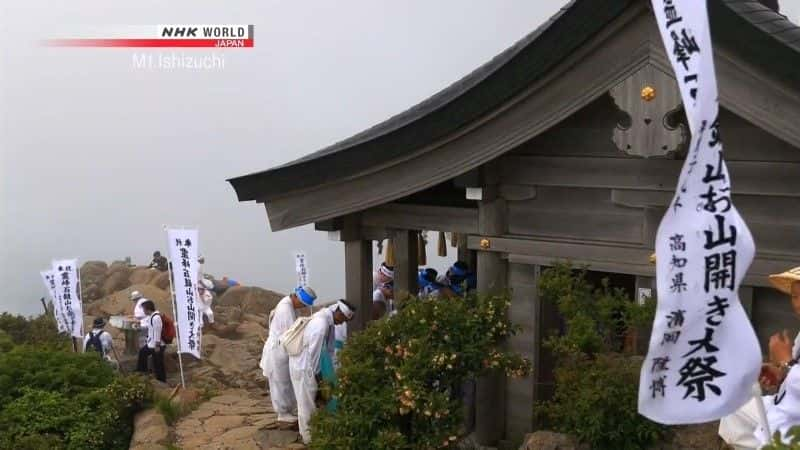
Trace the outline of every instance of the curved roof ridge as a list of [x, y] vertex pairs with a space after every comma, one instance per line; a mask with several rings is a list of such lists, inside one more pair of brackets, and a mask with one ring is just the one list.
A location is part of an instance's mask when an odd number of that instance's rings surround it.
[[[564, 58], [604, 28], [632, 5], [644, 3], [644, 0], [571, 0], [546, 22], [477, 69], [412, 107], [344, 140], [277, 167], [229, 179], [240, 201], [258, 200], [262, 201], [338, 181], [352, 179], [407, 158], [409, 154], [438, 141], [486, 115], [545, 75]], [[755, 66], [764, 68], [775, 79], [793, 86], [800, 82], [800, 28], [781, 15], [755, 0], [711, 0], [709, 4], [712, 37]]]
[[428, 97], [405, 110], [390, 117], [364, 130], [342, 140], [316, 151], [270, 169], [268, 171], [279, 169], [324, 156], [332, 153], [390, 133], [415, 121], [420, 117], [425, 115], [448, 104], [495, 72], [530, 44], [578, 0], [571, 0], [557, 12], [533, 31], [527, 34], [507, 48], [471, 72]]
[[770, 8], [757, 0], [722, 0], [728, 7], [753, 25], [780, 42], [800, 52], [800, 27], [788, 19], [788, 17]]

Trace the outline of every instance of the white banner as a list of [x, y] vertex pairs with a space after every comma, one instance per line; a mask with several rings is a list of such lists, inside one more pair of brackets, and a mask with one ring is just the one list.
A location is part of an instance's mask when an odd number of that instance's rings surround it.
[[66, 332], [69, 330], [68, 323], [65, 316], [64, 316], [61, 302], [56, 300], [57, 298], [54, 270], [51, 270], [40, 271], [42, 279], [47, 290], [49, 299], [53, 306], [53, 313], [57, 324], [58, 332]]
[[298, 279], [298, 287], [307, 286], [308, 284], [308, 273], [307, 262], [305, 252], [301, 251], [294, 253], [295, 259], [296, 271]]
[[201, 359], [201, 348], [203, 317], [198, 306], [197, 282], [198, 268], [198, 246], [199, 242], [197, 230], [175, 229], [167, 229], [168, 251], [171, 267], [175, 300], [175, 322], [177, 327], [178, 351], [182, 353], [189, 353]]
[[69, 259], [67, 260], [59, 260], [53, 261], [52, 269], [54, 278], [55, 288], [55, 303], [59, 303], [61, 310], [61, 314], [65, 323], [66, 328], [64, 331], [70, 333], [72, 337], [83, 338], [83, 323], [82, 306], [78, 290], [77, 263], [77, 259]]
[[752, 397], [751, 386], [757, 380], [761, 359], [757, 338], [738, 298], [738, 288], [752, 261], [755, 249], [751, 234], [732, 202], [731, 180], [723, 158], [718, 119], [719, 104], [706, 4], [706, 0], [651, 0], [662, 39], [676, 76], [692, 136], [688, 154], [680, 175], [675, 195], [659, 227], [656, 238], [658, 305], [647, 357], [641, 371], [639, 394], [639, 413], [655, 421], [666, 424], [685, 424], [712, 421], [732, 413]]

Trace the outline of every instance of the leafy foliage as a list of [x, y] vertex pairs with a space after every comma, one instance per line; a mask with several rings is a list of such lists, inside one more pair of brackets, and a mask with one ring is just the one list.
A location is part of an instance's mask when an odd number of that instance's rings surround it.
[[40, 315], [34, 318], [28, 318], [18, 315], [13, 315], [5, 312], [0, 315], [0, 331], [3, 331], [15, 345], [28, 344], [40, 345], [61, 348], [67, 348], [70, 344], [70, 338], [58, 332], [55, 320], [51, 315]]
[[340, 354], [339, 380], [334, 392], [338, 399], [336, 414], [321, 410], [312, 420], [312, 449], [350, 448], [390, 450], [443, 448], [456, 446], [462, 424], [460, 388], [465, 381], [491, 371], [503, 371], [512, 376], [525, 376], [530, 370], [529, 363], [517, 355], [498, 350], [497, 345], [515, 331], [507, 318], [507, 309], [510, 304], [507, 296], [427, 300], [412, 299], [404, 303], [404, 308], [394, 317], [372, 323], [366, 330], [353, 336]]
[[[77, 354], [66, 351], [55, 341], [39, 340], [37, 345], [9, 345], [10, 339], [27, 339], [27, 333], [37, 329], [38, 325], [22, 324], [14, 316], [2, 315], [3, 325], [8, 326], [0, 335], [0, 448], [31, 449], [123, 449], [128, 447], [131, 433], [133, 416], [152, 397], [152, 390], [144, 378], [134, 376], [121, 378], [104, 362], [94, 354]], [[30, 319], [35, 323], [41, 319]]]
[[635, 449], [646, 448], [666, 433], [667, 428], [637, 414], [638, 387], [642, 357], [620, 353], [624, 334], [627, 330], [652, 322], [655, 311], [655, 302], [651, 301], [642, 306], [628, 298], [623, 290], [610, 288], [606, 279], [597, 290], [587, 281], [585, 270], [575, 270], [568, 264], [559, 264], [542, 273], [539, 288], [542, 299], [556, 304], [566, 323], [566, 329], [562, 335], [549, 337], [547, 344], [558, 358], [555, 373], [555, 392], [551, 401], [541, 403], [536, 406], [536, 414], [545, 424], [559, 432], [570, 434], [598, 449]]
[[800, 450], [800, 426], [796, 426], [791, 428], [787, 431], [786, 436], [788, 439], [788, 443], [783, 442], [778, 432], [775, 433], [771, 442], [763, 447], [762, 450]]

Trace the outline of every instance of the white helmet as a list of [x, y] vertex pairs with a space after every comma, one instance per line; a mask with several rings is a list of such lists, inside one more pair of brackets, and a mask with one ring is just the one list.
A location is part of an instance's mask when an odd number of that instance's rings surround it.
[[143, 297], [141, 293], [138, 291], [132, 291], [130, 295], [131, 300], [137, 300], [142, 298]]

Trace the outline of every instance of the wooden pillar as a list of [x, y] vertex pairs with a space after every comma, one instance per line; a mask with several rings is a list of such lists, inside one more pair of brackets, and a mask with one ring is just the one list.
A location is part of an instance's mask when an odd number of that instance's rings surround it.
[[411, 230], [395, 230], [393, 235], [395, 250], [394, 285], [396, 299], [402, 302], [407, 294], [416, 296], [418, 291], [417, 275], [418, 271], [418, 254], [417, 231]]
[[521, 327], [520, 331], [508, 340], [509, 349], [532, 361], [534, 372], [526, 378], [507, 379], [506, 390], [506, 398], [511, 400], [506, 402], [505, 440], [514, 448], [519, 448], [523, 441], [525, 434], [534, 431], [533, 403], [538, 399], [538, 375], [535, 370], [539, 366], [540, 322], [540, 303], [537, 286], [540, 272], [539, 266], [526, 264], [509, 263], [509, 281], [513, 288], [509, 313], [515, 324]]
[[347, 240], [345, 244], [345, 264], [346, 300], [357, 308], [355, 316], [348, 326], [348, 332], [363, 330], [371, 317], [372, 299], [372, 240]]
[[[476, 423], [475, 432], [478, 443], [482, 445], [495, 445], [505, 436], [505, 423], [506, 403], [505, 399], [506, 387], [505, 376], [499, 372], [478, 379], [476, 391]], [[478, 202], [478, 231], [480, 236], [491, 241], [492, 237], [506, 234], [506, 201], [497, 196], [496, 186], [490, 182], [483, 186], [482, 200]], [[478, 292], [484, 294], [500, 293], [507, 289], [507, 262], [499, 252], [489, 251], [478, 251], [477, 272]], [[486, 168], [489, 175], [494, 172], [493, 168]]]

